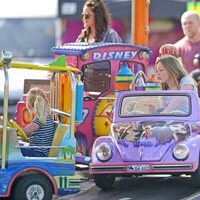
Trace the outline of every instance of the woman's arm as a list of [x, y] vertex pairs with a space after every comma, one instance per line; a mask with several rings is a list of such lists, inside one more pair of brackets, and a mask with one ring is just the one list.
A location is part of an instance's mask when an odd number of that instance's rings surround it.
[[174, 110], [177, 110], [178, 107], [180, 107], [180, 105], [184, 103], [183, 98], [181, 97], [173, 97], [173, 98], [169, 105], [167, 105], [163, 111], [162, 112], [162, 113], [166, 113], [170, 112]]
[[164, 109], [167, 105], [164, 99], [165, 98], [167, 97], [163, 96], [161, 97], [160, 98], [160, 104], [161, 106], [159, 107]]
[[32, 133], [33, 132], [39, 129], [39, 125], [36, 123], [32, 122], [23, 129], [27, 136], [30, 137]]
[[[171, 104], [166, 105], [165, 110], [164, 108], [163, 112], [167, 113], [165, 112], [170, 112], [177, 109], [178, 108], [185, 103], [185, 99], [184, 98], [180, 96], [181, 97], [174, 97], [170, 103]], [[194, 85], [192, 80], [190, 78], [186, 77], [185, 77], [181, 85], [180, 86], [180, 90], [194, 90], [195, 85]], [[191, 85], [190, 83], [191, 81]]]
[[160, 97], [159, 100], [160, 105], [159, 108], [156, 108], [156, 106], [152, 104], [144, 104], [144, 106], [146, 106], [149, 112], [149, 113], [153, 114], [157, 114], [163, 111], [166, 106], [167, 106], [164, 100], [164, 97]]

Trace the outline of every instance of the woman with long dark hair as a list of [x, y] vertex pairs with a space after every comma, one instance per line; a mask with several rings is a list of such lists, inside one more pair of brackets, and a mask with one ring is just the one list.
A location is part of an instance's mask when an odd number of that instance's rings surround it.
[[122, 41], [120, 37], [117, 32], [113, 29], [111, 27], [111, 15], [103, 0], [86, 0], [85, 5], [84, 3], [83, 11], [81, 15], [82, 20], [83, 24], [83, 28], [81, 33], [78, 37], [76, 41], [77, 42], [86, 42], [90, 43], [99, 42], [104, 42], [121, 43]]

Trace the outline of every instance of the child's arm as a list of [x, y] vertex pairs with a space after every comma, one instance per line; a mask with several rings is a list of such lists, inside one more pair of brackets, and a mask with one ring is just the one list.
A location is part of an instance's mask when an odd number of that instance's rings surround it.
[[39, 129], [39, 125], [36, 123], [32, 122], [23, 129], [27, 136], [30, 137], [32, 133], [33, 132]]

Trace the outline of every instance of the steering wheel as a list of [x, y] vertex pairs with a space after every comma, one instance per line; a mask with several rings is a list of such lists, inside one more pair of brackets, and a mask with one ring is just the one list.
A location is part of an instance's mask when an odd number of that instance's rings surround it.
[[23, 130], [15, 121], [11, 119], [8, 123], [8, 126], [10, 122], [10, 127], [15, 128], [18, 136], [20, 136], [22, 139], [23, 140], [26, 142], [29, 140], [27, 136]]

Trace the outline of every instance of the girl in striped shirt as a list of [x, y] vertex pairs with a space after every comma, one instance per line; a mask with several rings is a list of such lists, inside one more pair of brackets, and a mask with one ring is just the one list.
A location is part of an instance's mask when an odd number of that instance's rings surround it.
[[[31, 123], [24, 128], [24, 131], [29, 138], [30, 136], [30, 146], [51, 146], [55, 130], [53, 120], [50, 114], [50, 108], [48, 100], [43, 90], [42, 90], [38, 88], [32, 88], [28, 93], [26, 99], [26, 106], [30, 112], [34, 114], [35, 116]], [[36, 148], [32, 147], [34, 148], [23, 148], [21, 149], [23, 156], [43, 157], [47, 157], [49, 153], [49, 148]]]

